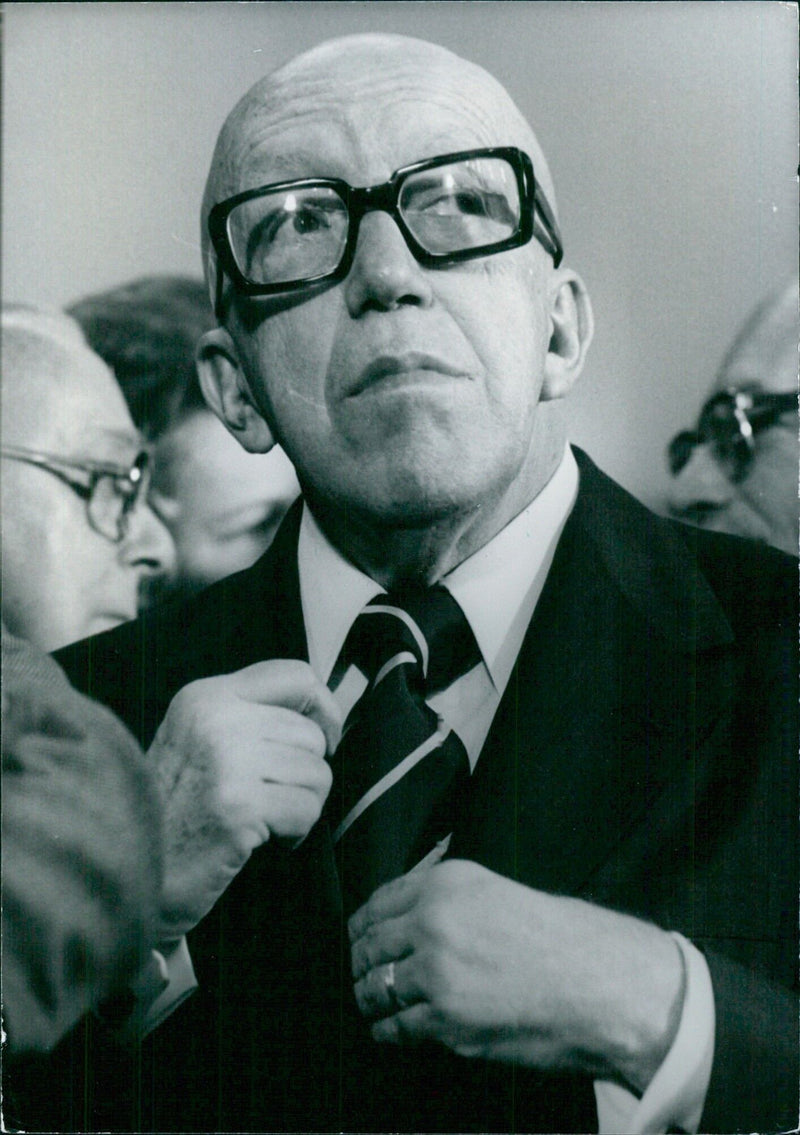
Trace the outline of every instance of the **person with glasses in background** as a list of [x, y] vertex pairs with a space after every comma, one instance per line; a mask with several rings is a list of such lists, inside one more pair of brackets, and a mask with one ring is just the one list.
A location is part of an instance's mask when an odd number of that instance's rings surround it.
[[174, 573], [155, 577], [145, 591], [147, 602], [188, 596], [219, 579], [250, 566], [267, 549], [286, 510], [300, 491], [291, 463], [278, 446], [266, 454], [247, 454], [206, 405], [197, 378], [194, 349], [198, 340], [215, 322], [204, 282], [180, 276], [147, 276], [83, 298], [69, 306], [68, 312], [79, 322], [89, 343], [113, 370], [136, 424], [152, 447], [151, 502], [169, 529], [175, 543], [176, 557]]
[[798, 281], [796, 277], [764, 301], [748, 319], [729, 350], [712, 385], [695, 429], [679, 432], [668, 446], [668, 463], [673, 478], [668, 495], [668, 509], [674, 517], [714, 531], [729, 532], [767, 543], [796, 556], [798, 549], [798, 347], [800, 328]]
[[76, 323], [63, 315], [19, 306], [2, 309], [2, 623], [3, 917], [4, 1118], [14, 1124], [17, 1092], [29, 1071], [84, 1014], [133, 997], [147, 1006], [165, 985], [163, 959], [154, 955], [161, 890], [160, 804], [155, 778], [134, 738], [109, 710], [74, 690], [48, 651], [135, 617], [140, 580], [170, 567], [173, 553], [169, 534], [147, 504], [148, 458], [111, 372], [88, 347]]
[[267, 452], [277, 439], [293, 461], [304, 494], [257, 565], [192, 599], [62, 653], [68, 672], [126, 716], [172, 792], [165, 806], [166, 868], [177, 934], [188, 933], [199, 988], [148, 1040], [141, 1078], [100, 1083], [85, 1048], [77, 1065], [99, 1106], [72, 1118], [108, 1129], [259, 1131], [717, 1131], [786, 1129], [797, 1115], [796, 645], [796, 564], [781, 553], [653, 516], [568, 443], [562, 402], [580, 375], [594, 326], [587, 288], [565, 256], [549, 166], [530, 124], [492, 75], [440, 47], [402, 36], [360, 35], [320, 44], [259, 81], [235, 106], [220, 132], [205, 190], [201, 227], [206, 278], [219, 323], [199, 341], [198, 368], [206, 400], [248, 452]]
[[172, 569], [175, 552], [170, 534], [148, 504], [149, 459], [112, 372], [87, 345], [78, 326], [66, 316], [7, 306], [2, 313], [3, 374], [2, 411], [3, 622], [9, 631], [48, 652], [136, 617], [139, 587], [144, 579]]

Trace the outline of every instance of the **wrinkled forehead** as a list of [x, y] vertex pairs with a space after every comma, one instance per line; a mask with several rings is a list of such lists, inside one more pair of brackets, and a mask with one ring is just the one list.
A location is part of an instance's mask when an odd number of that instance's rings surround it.
[[307, 176], [341, 176], [355, 185], [382, 182], [396, 169], [411, 162], [459, 150], [505, 144], [518, 145], [529, 153], [545, 193], [552, 197], [549, 172], [533, 132], [503, 87], [481, 68], [435, 45], [394, 37], [363, 36], [334, 41], [297, 58], [255, 86], [236, 107], [224, 127], [209, 180], [206, 206], [242, 190], [270, 181]]

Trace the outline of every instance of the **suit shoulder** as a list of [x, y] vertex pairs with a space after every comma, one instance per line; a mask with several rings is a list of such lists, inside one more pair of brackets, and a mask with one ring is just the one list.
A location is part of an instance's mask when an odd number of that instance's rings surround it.
[[686, 545], [728, 616], [740, 629], [776, 625], [797, 628], [799, 580], [797, 559], [772, 547], [736, 536], [702, 530], [676, 521], [669, 522]]
[[753, 641], [762, 635], [797, 642], [798, 604], [798, 560], [770, 547], [732, 535], [711, 532], [659, 516], [604, 474], [579, 450], [575, 450], [581, 474], [581, 488], [573, 514], [571, 528], [588, 536], [628, 598], [669, 639], [686, 646], [696, 641], [722, 644], [732, 632], [735, 639]]

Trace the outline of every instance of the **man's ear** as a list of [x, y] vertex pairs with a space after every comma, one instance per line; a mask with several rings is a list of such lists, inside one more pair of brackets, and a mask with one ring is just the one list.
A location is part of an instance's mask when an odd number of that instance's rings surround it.
[[550, 339], [541, 396], [542, 400], [555, 400], [567, 395], [582, 371], [586, 354], [594, 333], [594, 321], [590, 299], [584, 283], [576, 273], [566, 270], [555, 270], [552, 280], [550, 323]]
[[197, 346], [196, 361], [199, 382], [206, 401], [210, 408], [245, 449], [253, 453], [265, 453], [276, 444], [271, 430], [254, 401], [239, 361], [235, 345], [229, 333], [223, 328], [216, 328], [203, 334]]

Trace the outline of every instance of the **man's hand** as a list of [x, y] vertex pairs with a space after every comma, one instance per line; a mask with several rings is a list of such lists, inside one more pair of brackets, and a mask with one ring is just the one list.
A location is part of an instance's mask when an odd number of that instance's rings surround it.
[[299, 843], [317, 821], [331, 785], [331, 771], [325, 757], [336, 749], [341, 731], [341, 714], [328, 689], [320, 683], [306, 663], [295, 661], [260, 662], [232, 674], [196, 681], [183, 688], [173, 700], [148, 752], [158, 773], [163, 803], [165, 860], [161, 926], [163, 940], [178, 938], [200, 922], [245, 863], [253, 850], [272, 837]]
[[452, 860], [404, 876], [378, 889], [349, 922], [356, 999], [363, 1015], [376, 1020], [371, 1029], [374, 1040], [401, 1043], [433, 1038], [463, 1056], [493, 1059], [543, 1068], [580, 1070], [642, 1092], [667, 1054], [678, 1026], [683, 1000], [683, 968], [679, 948], [667, 933], [648, 923], [572, 898], [558, 897], [523, 886], [471, 862]]

